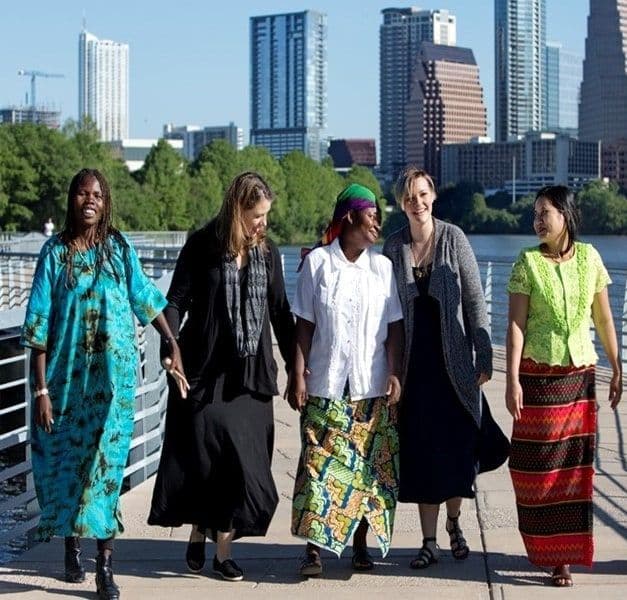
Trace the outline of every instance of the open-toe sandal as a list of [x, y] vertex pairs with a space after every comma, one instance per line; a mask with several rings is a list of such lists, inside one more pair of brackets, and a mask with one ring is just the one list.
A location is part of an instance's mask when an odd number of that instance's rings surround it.
[[[467, 544], [467, 542], [459, 525], [459, 519], [461, 512], [455, 517], [447, 516], [446, 530], [450, 537], [450, 543], [452, 556], [457, 560], [464, 560], [468, 557], [470, 550]], [[449, 529], [449, 522], [451, 526]]]
[[[439, 558], [439, 549], [436, 543], [436, 537], [423, 538], [423, 545], [420, 549], [417, 556], [410, 563], [410, 568], [415, 569], [424, 569], [438, 562]], [[433, 550], [428, 546], [429, 542], [433, 542], [434, 548]]]
[[352, 564], [352, 568], [356, 571], [371, 571], [374, 567], [374, 562], [372, 557], [368, 551], [367, 547], [358, 547], [353, 549]]
[[572, 575], [571, 574], [568, 565], [562, 565], [555, 568], [551, 576], [551, 584], [556, 587], [572, 587], [573, 585]]

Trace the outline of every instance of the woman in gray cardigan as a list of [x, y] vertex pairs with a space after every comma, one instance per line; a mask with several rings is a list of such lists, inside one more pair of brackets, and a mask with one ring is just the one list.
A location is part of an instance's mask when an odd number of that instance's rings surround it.
[[400, 501], [418, 503], [424, 543], [410, 566], [417, 569], [425, 568], [438, 561], [439, 550], [435, 540], [439, 505], [445, 501], [447, 510], [446, 530], [449, 534], [452, 554], [456, 560], [467, 559], [469, 549], [459, 524], [462, 497], [474, 498], [473, 486], [478, 467], [479, 436], [482, 417], [482, 397], [480, 386], [490, 379], [492, 371], [492, 349], [489, 335], [487, 311], [476, 259], [465, 235], [458, 227], [433, 218], [432, 209], [436, 195], [432, 179], [426, 172], [410, 167], [400, 176], [396, 189], [398, 201], [410, 224], [388, 237], [382, 252], [393, 262], [405, 325], [405, 380], [400, 419]]

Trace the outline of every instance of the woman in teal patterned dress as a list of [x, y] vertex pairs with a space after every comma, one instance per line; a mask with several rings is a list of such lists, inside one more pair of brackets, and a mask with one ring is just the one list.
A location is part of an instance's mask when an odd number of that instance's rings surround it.
[[171, 349], [169, 371], [179, 381], [184, 394], [186, 384], [178, 347], [161, 312], [166, 304], [165, 298], [143, 272], [136, 254], [129, 243], [111, 223], [111, 199], [108, 184], [99, 171], [83, 169], [73, 178], [69, 189], [65, 228], [45, 243], [39, 256], [23, 329], [22, 344], [31, 348], [31, 386], [34, 402], [31, 432], [33, 473], [41, 514], [37, 535], [46, 542], [53, 536], [65, 536], [65, 579], [70, 582], [82, 582], [86, 576], [80, 561], [79, 537], [95, 537], [97, 541], [96, 586], [100, 598], [119, 599], [119, 590], [113, 580], [111, 566], [113, 538], [123, 530], [118, 502], [133, 429], [137, 355], [134, 316], [144, 325], [152, 322]]

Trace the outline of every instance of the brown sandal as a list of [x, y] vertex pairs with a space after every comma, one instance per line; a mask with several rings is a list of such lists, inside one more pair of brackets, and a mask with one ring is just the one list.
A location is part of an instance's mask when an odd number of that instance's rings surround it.
[[551, 578], [551, 584], [555, 587], [572, 587], [573, 583], [572, 576], [569, 569], [569, 565], [561, 565], [554, 568]]
[[320, 575], [322, 572], [322, 563], [319, 550], [307, 549], [305, 556], [301, 563], [299, 570], [300, 574], [307, 577]]

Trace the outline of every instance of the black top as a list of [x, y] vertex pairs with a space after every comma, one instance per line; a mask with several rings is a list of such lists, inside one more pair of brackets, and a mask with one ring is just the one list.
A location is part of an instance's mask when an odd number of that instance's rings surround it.
[[[273, 354], [270, 324], [271, 323], [284, 361], [289, 364], [294, 336], [294, 322], [286, 295], [280, 256], [275, 244], [267, 240], [266, 266], [268, 275], [267, 301], [262, 330], [256, 355], [241, 358], [237, 355], [234, 338], [227, 309], [222, 269], [222, 255], [216, 235], [215, 219], [190, 236], [180, 253], [167, 296], [168, 304], [164, 312], [167, 320], [180, 345], [185, 372], [191, 387], [190, 396], [197, 396], [199, 391], [209, 391], [208, 401], [213, 393], [206, 388], [226, 375], [237, 387], [242, 386], [251, 392], [269, 396], [277, 395], [277, 367]], [[179, 334], [180, 325], [187, 313], [187, 317]], [[240, 276], [244, 282], [246, 273], [242, 272]]]

